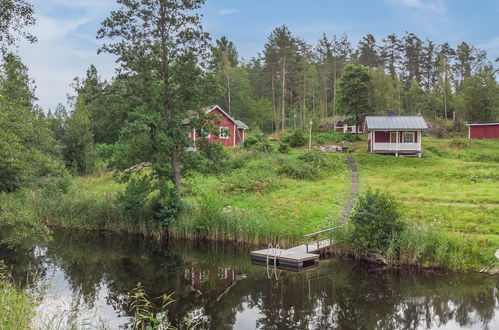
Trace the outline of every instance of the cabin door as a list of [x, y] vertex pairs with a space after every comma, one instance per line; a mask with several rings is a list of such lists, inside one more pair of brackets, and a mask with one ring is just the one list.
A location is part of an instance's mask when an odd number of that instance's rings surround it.
[[397, 141], [397, 132], [390, 132], [390, 143], [396, 143]]

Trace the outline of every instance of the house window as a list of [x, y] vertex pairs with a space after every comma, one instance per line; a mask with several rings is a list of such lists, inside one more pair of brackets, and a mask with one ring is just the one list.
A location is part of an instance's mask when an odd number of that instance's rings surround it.
[[403, 143], [414, 143], [415, 138], [414, 136], [414, 132], [410, 132], [408, 133], [403, 133]]
[[202, 127], [204, 128], [201, 128], [201, 136], [205, 138], [210, 138], [210, 136], [209, 132], [206, 128]]
[[229, 128], [227, 127], [220, 127], [220, 133], [219, 135], [220, 139], [228, 139], [229, 137]]
[[390, 132], [390, 143], [396, 143], [397, 141], [397, 132]]

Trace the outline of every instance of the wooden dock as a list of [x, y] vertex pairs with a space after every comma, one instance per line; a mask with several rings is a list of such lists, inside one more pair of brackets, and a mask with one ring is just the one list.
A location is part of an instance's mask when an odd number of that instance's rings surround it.
[[[265, 265], [285, 269], [299, 271], [316, 265], [319, 263], [321, 252], [332, 244], [329, 238], [324, 239], [320, 239], [294, 247], [287, 249], [283, 249], [269, 245], [269, 248], [260, 250], [252, 251], [251, 256], [252, 263], [259, 265]], [[333, 229], [330, 229], [306, 235], [306, 237], [313, 237]]]

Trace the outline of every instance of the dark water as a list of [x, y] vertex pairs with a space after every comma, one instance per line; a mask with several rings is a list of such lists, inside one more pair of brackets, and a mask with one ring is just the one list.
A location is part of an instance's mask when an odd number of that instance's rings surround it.
[[130, 294], [140, 281], [151, 298], [174, 292], [174, 303], [168, 306], [166, 318], [174, 324], [186, 324], [186, 318], [198, 324], [198, 328], [217, 329], [424, 329], [432, 328], [447, 329], [465, 328], [480, 329], [499, 329], [499, 278], [474, 274], [385, 271], [374, 270], [355, 263], [335, 260], [323, 260], [318, 268], [301, 273], [268, 271], [265, 267], [251, 265], [247, 247], [235, 247], [231, 245], [172, 242], [160, 244], [134, 237], [73, 233], [56, 233], [54, 241], [33, 251], [32, 256], [4, 254], [0, 257], [12, 265], [15, 278], [22, 285], [26, 280], [26, 273], [36, 271], [39, 279], [35, 281], [37, 287], [45, 287], [43, 300], [39, 308], [38, 325], [62, 326], [73, 321], [81, 327], [106, 327], [114, 329], [130, 324]]

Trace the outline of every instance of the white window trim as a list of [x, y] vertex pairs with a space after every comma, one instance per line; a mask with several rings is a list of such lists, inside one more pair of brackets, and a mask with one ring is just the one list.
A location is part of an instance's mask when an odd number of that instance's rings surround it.
[[[399, 142], [396, 140], [398, 140], [398, 136], [397, 132], [389, 132], [389, 143], [395, 143]], [[395, 140], [396, 141], [392, 142], [392, 134], [396, 135], [395, 136]]]
[[[402, 135], [402, 143], [415, 143], [415, 132], [403, 132]], [[407, 135], [411, 135], [412, 137], [412, 141], [408, 142], [405, 141], [405, 136]]]
[[208, 130], [203, 127], [202, 129], [201, 127], [201, 131], [200, 133], [202, 134], [200, 134], [202, 138], [204, 136], [205, 138], [210, 139], [211, 137], [211, 135]]
[[[230, 134], [230, 128], [228, 127], [219, 127], [219, 138], [222, 139], [228, 139]], [[222, 131], [225, 131], [226, 132], [225, 136], [222, 135]]]

